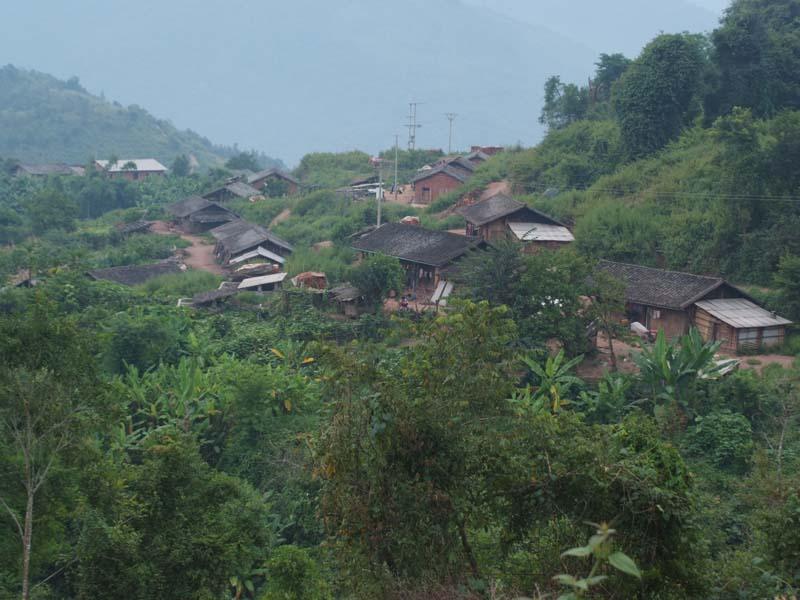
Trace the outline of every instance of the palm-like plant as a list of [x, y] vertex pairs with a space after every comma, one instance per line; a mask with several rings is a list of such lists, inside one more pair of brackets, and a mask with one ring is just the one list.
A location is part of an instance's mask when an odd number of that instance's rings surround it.
[[538, 379], [538, 386], [534, 395], [534, 399], [546, 398], [554, 413], [559, 412], [561, 408], [571, 402], [566, 398], [572, 386], [579, 386], [583, 384], [582, 380], [570, 374], [571, 370], [583, 360], [583, 356], [579, 356], [565, 362], [565, 356], [562, 348], [555, 356], [549, 356], [543, 366], [536, 361], [528, 357], [522, 357], [523, 361]]
[[663, 331], [659, 331], [652, 349], [645, 348], [636, 359], [642, 381], [650, 388], [652, 400], [657, 404], [675, 402], [687, 412], [689, 409], [689, 401], [694, 386], [699, 379], [714, 379], [719, 377], [730, 369], [737, 361], [733, 360], [716, 361], [715, 355], [720, 345], [719, 342], [705, 342], [698, 331], [693, 328], [675, 344], [668, 343]]

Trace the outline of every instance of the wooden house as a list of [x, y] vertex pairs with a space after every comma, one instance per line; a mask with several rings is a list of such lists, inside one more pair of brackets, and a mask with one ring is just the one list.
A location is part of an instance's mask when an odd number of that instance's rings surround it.
[[52, 163], [50, 164], [18, 164], [14, 170], [14, 175], [20, 177], [34, 177], [61, 176], [81, 176], [85, 174], [85, 168], [81, 166], [68, 165], [63, 163]]
[[247, 183], [265, 195], [270, 197], [293, 196], [297, 195], [300, 190], [300, 181], [288, 173], [276, 168], [272, 168], [250, 175], [247, 179]]
[[413, 290], [421, 289], [433, 291], [442, 279], [447, 279], [447, 270], [453, 263], [482, 244], [479, 239], [442, 231], [429, 230], [418, 226], [399, 223], [387, 223], [362, 235], [353, 241], [352, 248], [364, 255], [379, 253], [399, 259], [407, 274], [407, 286]]
[[196, 232], [205, 231], [218, 226], [238, 219], [237, 215], [225, 207], [198, 196], [192, 196], [168, 206], [167, 211], [173, 215], [173, 222], [185, 232]]
[[427, 205], [432, 203], [440, 196], [456, 189], [462, 185], [469, 179], [471, 172], [446, 164], [439, 164], [438, 166], [420, 171], [411, 181], [414, 192], [414, 203]]
[[222, 186], [211, 191], [203, 195], [206, 200], [217, 202], [225, 202], [237, 199], [248, 199], [263, 195], [260, 191], [254, 187], [246, 183], [239, 181], [231, 181]]
[[711, 277], [601, 260], [597, 267], [625, 284], [626, 313], [631, 320], [640, 322], [651, 331], [663, 330], [667, 337], [673, 338], [686, 334], [690, 327], [696, 327], [706, 341], [719, 341], [723, 350], [735, 352], [773, 346], [783, 342], [786, 327], [791, 322], [764, 309], [748, 294], [719, 277]]
[[164, 176], [167, 172], [167, 168], [157, 160], [152, 158], [146, 158], [144, 159], [119, 159], [112, 163], [107, 160], [94, 160], [95, 167], [105, 172], [108, 177], [113, 178], [120, 178], [134, 181], [154, 176]]
[[526, 252], [533, 252], [540, 248], [557, 248], [575, 241], [572, 233], [565, 224], [504, 194], [497, 194], [460, 210], [466, 221], [466, 235], [479, 237], [483, 241], [490, 242], [506, 239], [515, 239], [523, 244]]
[[241, 219], [239, 219], [213, 229], [211, 233], [217, 241], [215, 248], [215, 255], [222, 264], [239, 264], [251, 260], [266, 260], [282, 267], [285, 263], [287, 257], [293, 250], [293, 246], [265, 228]]

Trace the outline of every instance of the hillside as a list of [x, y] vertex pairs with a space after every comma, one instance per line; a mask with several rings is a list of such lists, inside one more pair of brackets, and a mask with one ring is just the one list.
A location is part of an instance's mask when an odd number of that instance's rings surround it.
[[116, 155], [122, 157], [155, 157], [168, 166], [180, 154], [194, 157], [201, 168], [220, 164], [233, 153], [233, 149], [212, 144], [209, 140], [189, 130], [180, 131], [168, 121], [158, 119], [139, 106], [133, 105], [126, 107], [93, 95], [81, 86], [76, 77], [64, 82], [49, 75], [33, 71], [22, 70], [10, 65], [0, 68], [0, 156], [14, 158], [24, 162], [54, 162], [85, 163], [89, 158]]

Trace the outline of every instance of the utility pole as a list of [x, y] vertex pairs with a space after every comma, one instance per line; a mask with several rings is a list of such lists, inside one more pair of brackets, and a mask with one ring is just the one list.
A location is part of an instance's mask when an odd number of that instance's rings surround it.
[[422, 126], [417, 123], [417, 108], [418, 102], [409, 102], [409, 113], [407, 126], [409, 131], [408, 138], [408, 150], [414, 150], [416, 141], [416, 130]]
[[457, 115], [458, 117], [457, 113], [452, 113], [448, 112], [450, 113], [445, 113], [445, 115], [449, 121], [449, 129], [448, 150], [448, 154], [452, 154], [452, 145], [453, 123]]
[[381, 205], [383, 197], [383, 186], [381, 164], [382, 166], [383, 159], [378, 156], [370, 158], [370, 162], [377, 170], [379, 180], [378, 183], [378, 187], [376, 192], [377, 210], [377, 227], [381, 227], [381, 211], [382, 207]]
[[399, 136], [395, 134], [395, 147], [394, 176], [394, 182], [393, 186], [395, 201], [397, 201], [398, 193], [398, 150]]

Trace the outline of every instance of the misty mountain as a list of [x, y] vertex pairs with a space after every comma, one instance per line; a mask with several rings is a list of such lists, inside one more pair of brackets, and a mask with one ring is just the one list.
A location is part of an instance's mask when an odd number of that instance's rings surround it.
[[[591, 46], [594, 39], [560, 33], [545, 25], [545, 15], [566, 14], [555, 0], [545, 3], [537, 21], [535, 12], [528, 10], [529, 22], [457, 0], [408, 0], [400, 3], [383, 0], [297, 0], [292, 2], [223, 0], [141, 0], [133, 4], [86, 0], [77, 5], [52, 1], [32, 0], [7, 6], [0, 27], [0, 56], [19, 66], [50, 72], [64, 79], [77, 74], [86, 88], [123, 104], [138, 104], [182, 127], [189, 127], [220, 143], [251, 147], [294, 163], [307, 151], [361, 149], [372, 151], [391, 146], [397, 133], [403, 145], [407, 134], [404, 124], [410, 100], [420, 101], [418, 146], [446, 148], [448, 139], [446, 112], [457, 112], [453, 145], [534, 143], [542, 133], [538, 121], [544, 80], [555, 73], [567, 80], [585, 81], [598, 54], [615, 48]], [[585, 26], [609, 31], [611, 37], [625, 38], [628, 34], [615, 9], [606, 11]]]
[[[0, 68], [0, 156], [27, 162], [64, 162], [81, 165], [92, 157], [101, 158], [115, 155], [121, 158], [155, 157], [168, 166], [177, 155], [184, 154], [193, 158], [199, 166], [207, 167], [221, 164], [234, 152], [234, 148], [215, 146], [207, 139], [191, 131], [180, 131], [167, 121], [156, 118], [139, 106], [133, 105], [126, 107], [92, 95], [84, 89], [76, 78], [64, 82], [44, 73], [21, 70], [9, 65]], [[263, 157], [265, 162], [279, 167], [279, 163]]]
[[611, 53], [620, 52], [632, 58], [636, 56], [644, 45], [660, 33], [679, 33], [685, 31], [700, 33], [716, 28], [720, 14], [686, 0], [617, 0], [609, 1], [587, 0], [464, 0], [466, 2], [525, 23], [546, 27], [557, 33], [600, 52]]

